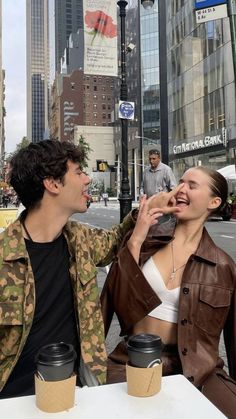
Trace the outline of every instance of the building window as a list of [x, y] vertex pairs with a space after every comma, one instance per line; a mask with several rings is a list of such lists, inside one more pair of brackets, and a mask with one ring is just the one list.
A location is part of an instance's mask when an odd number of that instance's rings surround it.
[[94, 91], [97, 91], [97, 86], [94, 86]]
[[106, 105], [104, 104], [102, 104], [102, 109], [105, 110], [106, 110]]

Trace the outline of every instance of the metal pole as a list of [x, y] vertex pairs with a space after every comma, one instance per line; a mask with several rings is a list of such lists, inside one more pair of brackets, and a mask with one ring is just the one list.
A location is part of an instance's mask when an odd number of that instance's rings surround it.
[[[122, 142], [122, 171], [121, 192], [119, 196], [120, 206], [120, 221], [122, 222], [125, 216], [131, 211], [132, 205], [132, 198], [130, 194], [130, 188], [128, 176], [128, 120], [121, 117], [121, 124], [122, 134], [121, 138]], [[120, 9], [121, 34], [121, 80], [120, 99], [123, 101], [127, 101], [127, 93], [126, 70], [126, 56], [125, 33], [125, 27], [126, 7], [129, 2], [123, 0], [116, 2]]]
[[143, 183], [144, 161], [144, 155], [143, 142], [142, 138], [144, 133], [143, 132], [143, 89], [142, 74], [142, 70], [141, 49], [141, 16], [140, 3], [138, 0], [138, 37], [137, 35], [138, 43], [138, 70], [139, 68], [138, 75], [138, 84], [140, 87], [140, 92], [139, 90], [140, 95], [139, 99], [140, 103], [139, 115], [139, 119], [140, 143], [140, 156], [141, 160], [140, 173], [140, 190], [141, 188]]
[[159, 55], [160, 59], [159, 62], [160, 84], [160, 127], [161, 149], [161, 154], [163, 163], [168, 164], [169, 158], [169, 141], [168, 118], [168, 106], [167, 83], [167, 61], [166, 32], [166, 2], [162, 0], [158, 1], [159, 8], [158, 12], [159, 16]]

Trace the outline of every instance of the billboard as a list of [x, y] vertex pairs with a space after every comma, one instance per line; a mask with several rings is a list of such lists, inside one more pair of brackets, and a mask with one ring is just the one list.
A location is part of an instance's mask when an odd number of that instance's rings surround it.
[[228, 3], [227, 2], [227, 0], [195, 0], [195, 9], [201, 9], [215, 6]]
[[117, 3], [113, 0], [83, 0], [84, 26], [84, 73], [88, 74], [108, 76], [118, 76], [117, 44]]

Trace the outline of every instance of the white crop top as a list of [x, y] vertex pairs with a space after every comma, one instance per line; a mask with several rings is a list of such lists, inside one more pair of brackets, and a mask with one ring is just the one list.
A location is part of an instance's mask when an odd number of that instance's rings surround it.
[[153, 317], [173, 323], [178, 323], [178, 309], [179, 303], [180, 287], [170, 290], [166, 286], [160, 273], [154, 262], [151, 256], [147, 261], [142, 267], [142, 271], [147, 280], [149, 284], [160, 299], [163, 302], [148, 314], [148, 315]]

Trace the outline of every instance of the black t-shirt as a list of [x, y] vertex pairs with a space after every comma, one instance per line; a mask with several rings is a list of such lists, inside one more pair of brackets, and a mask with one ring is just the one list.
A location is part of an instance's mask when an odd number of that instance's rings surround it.
[[25, 239], [27, 251], [28, 251], [33, 270], [35, 280], [36, 302], [34, 317], [32, 327], [23, 350], [17, 363], [5, 386], [0, 394], [0, 398], [13, 397], [34, 394], [35, 391], [34, 386], [35, 356], [40, 348], [47, 344], [63, 341], [67, 343], [73, 344], [77, 352], [78, 361], [80, 355], [78, 334], [76, 325], [73, 294], [69, 271], [69, 254], [66, 240], [62, 233], [57, 239], [52, 242], [46, 243], [37, 243]]

